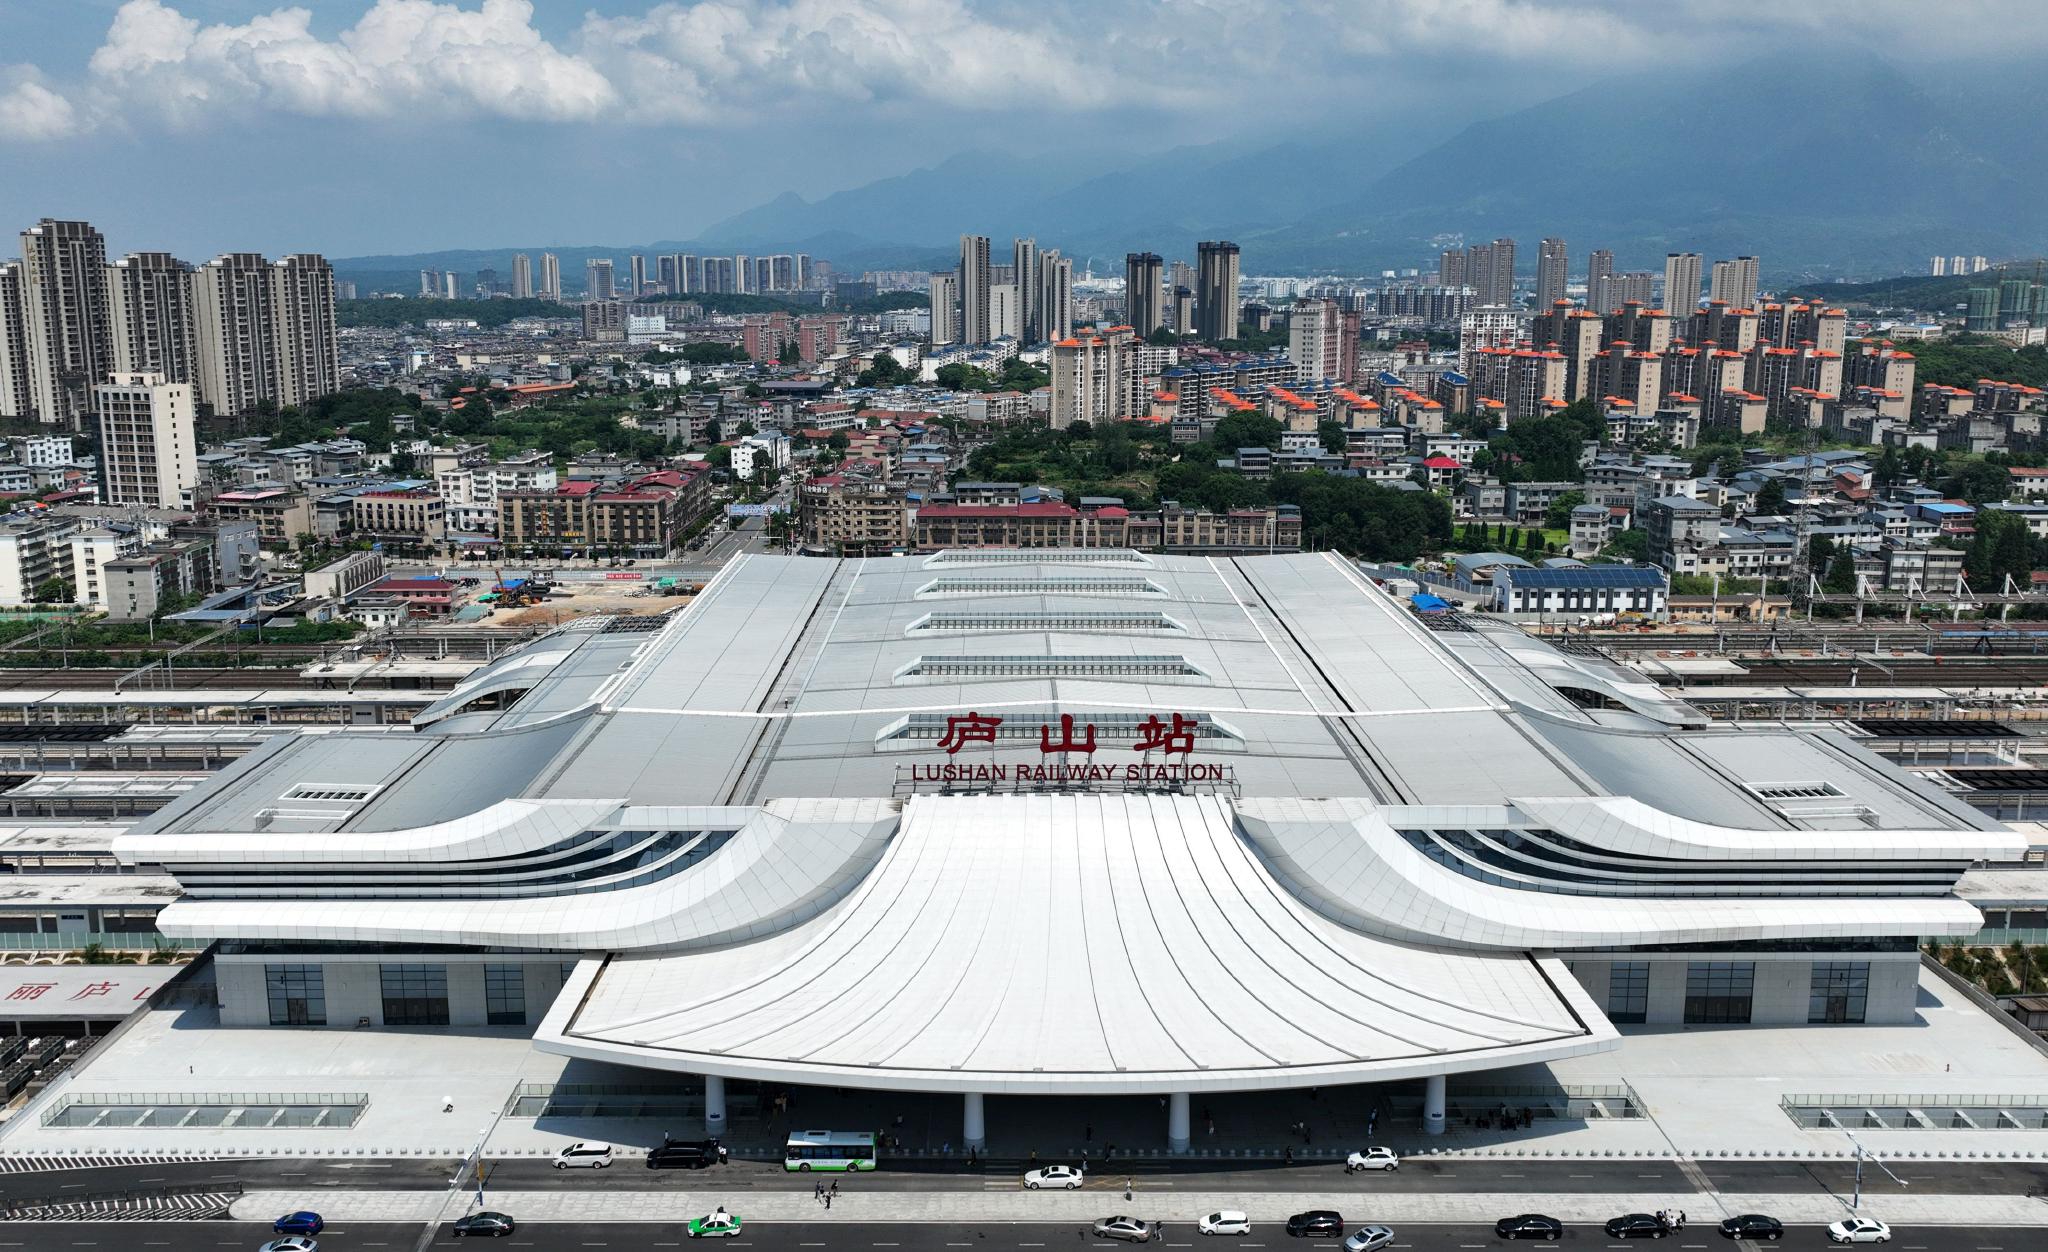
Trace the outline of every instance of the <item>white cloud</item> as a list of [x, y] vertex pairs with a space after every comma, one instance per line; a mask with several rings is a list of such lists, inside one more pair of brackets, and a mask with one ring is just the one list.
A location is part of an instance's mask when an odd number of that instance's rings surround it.
[[1492, 92], [1526, 102], [1537, 91], [1560, 95], [1609, 72], [1788, 51], [1814, 55], [1898, 54], [1900, 31], [1911, 30], [1914, 55], [1976, 56], [1987, 46], [2018, 56], [2048, 46], [2048, 13], [2037, 0], [1977, 0], [1928, 21], [1922, 0], [1337, 0], [651, 0], [635, 14], [586, 16], [570, 42], [558, 47], [535, 29], [531, 0], [329, 0], [355, 22], [329, 37], [316, 32], [307, 7], [281, 7], [241, 23], [205, 23], [178, 10], [179, 0], [127, 0], [78, 78], [0, 68], [0, 140], [32, 141], [113, 124], [137, 128], [226, 124], [260, 113], [431, 122], [470, 118], [546, 123], [686, 124], [713, 138], [720, 127], [793, 124], [792, 136], [979, 125], [1042, 144], [1047, 119], [1090, 117], [1144, 128], [1152, 119], [1219, 134], [1301, 118], [1298, 102], [1324, 92], [1328, 111], [1376, 98], [1441, 100], [1449, 107]]
[[633, 115], [642, 120], [708, 120], [777, 111], [788, 105], [901, 105], [936, 128], [946, 125], [950, 111], [1063, 111], [1127, 103], [1140, 94], [1168, 104], [1179, 94], [1165, 65], [1116, 66], [1087, 37], [1107, 32], [1065, 29], [1046, 12], [1020, 8], [1014, 24], [991, 14], [1001, 6], [950, 0], [715, 0], [669, 0], [636, 17], [587, 16], [579, 45], [586, 56], [614, 68]]
[[313, 34], [309, 10], [284, 7], [240, 25], [203, 25], [158, 0], [127, 0], [89, 64], [92, 91], [121, 104], [129, 120], [159, 119], [174, 124], [194, 124], [224, 109], [258, 107], [307, 115], [367, 118], [478, 114], [524, 121], [584, 121], [602, 116], [618, 99], [609, 81], [586, 61], [553, 47], [533, 27], [529, 0], [486, 0], [474, 11], [434, 0], [378, 0], [355, 25], [330, 41]]
[[0, 68], [0, 140], [43, 142], [67, 137], [85, 128], [85, 121], [70, 101], [47, 86], [28, 67]]

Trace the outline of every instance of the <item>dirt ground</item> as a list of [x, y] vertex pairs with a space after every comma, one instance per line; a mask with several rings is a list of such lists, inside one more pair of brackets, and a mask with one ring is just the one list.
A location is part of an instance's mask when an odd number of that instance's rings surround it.
[[690, 596], [630, 595], [625, 589], [598, 584], [568, 584], [565, 589], [574, 589], [574, 595], [552, 596], [541, 605], [517, 610], [499, 610], [477, 625], [489, 628], [550, 627], [582, 614], [597, 613], [633, 615], [657, 615], [688, 604]]

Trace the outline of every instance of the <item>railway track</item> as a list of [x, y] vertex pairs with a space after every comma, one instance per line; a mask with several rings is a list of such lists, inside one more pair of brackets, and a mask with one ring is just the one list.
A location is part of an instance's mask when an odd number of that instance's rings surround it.
[[1839, 658], [1733, 658], [1746, 669], [1742, 675], [1715, 676], [1715, 685], [1795, 686], [1848, 686], [1853, 675], [1858, 686], [1917, 686], [1955, 688], [2033, 686], [2048, 685], [2048, 656], [1960, 656], [1933, 658], [1883, 658], [1879, 660]]

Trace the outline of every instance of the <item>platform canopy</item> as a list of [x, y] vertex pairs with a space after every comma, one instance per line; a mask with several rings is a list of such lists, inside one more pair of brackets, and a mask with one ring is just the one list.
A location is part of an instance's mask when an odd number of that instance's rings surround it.
[[543, 1049], [609, 1061], [746, 1078], [901, 1089], [1060, 1093], [1289, 1087], [1389, 1079], [1550, 1059], [1614, 1046], [1615, 1033], [1558, 962], [1518, 953], [1478, 953], [1409, 945], [1360, 933], [1319, 915], [1277, 882], [1239, 833], [1227, 801], [1211, 797], [1123, 796], [914, 797], [882, 862], [844, 899], [803, 923], [762, 939], [713, 949], [587, 961], [538, 1034]]

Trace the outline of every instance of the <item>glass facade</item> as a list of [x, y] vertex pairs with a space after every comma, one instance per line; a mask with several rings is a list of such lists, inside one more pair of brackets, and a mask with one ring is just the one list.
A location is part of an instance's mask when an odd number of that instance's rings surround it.
[[1863, 1023], [1866, 1017], [1870, 964], [1866, 962], [1815, 962], [1812, 967], [1808, 1022], [1836, 1024]]
[[1744, 961], [1707, 961], [1688, 963], [1683, 1022], [1690, 1024], [1748, 1023], [1751, 1019], [1755, 963]]
[[1605, 1010], [1611, 1022], [1618, 1024], [1641, 1024], [1647, 1021], [1649, 966], [1648, 961], [1619, 961], [1612, 963]]
[[449, 1023], [449, 1005], [447, 987], [447, 966], [439, 964], [383, 964], [379, 966], [384, 1024], [388, 1026], [415, 1025], [445, 1025]]
[[485, 979], [487, 1023], [491, 1025], [523, 1025], [526, 1021], [526, 1009], [523, 966], [514, 964], [485, 964]]
[[266, 964], [264, 968], [270, 1025], [323, 1026], [327, 1024], [323, 969], [320, 965], [298, 964]]

